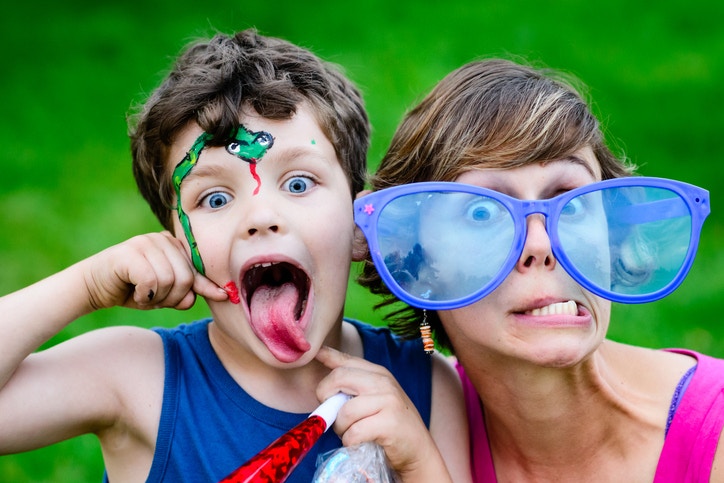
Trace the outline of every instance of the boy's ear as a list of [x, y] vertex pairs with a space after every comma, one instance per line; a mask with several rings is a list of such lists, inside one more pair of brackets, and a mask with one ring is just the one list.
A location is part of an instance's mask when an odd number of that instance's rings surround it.
[[[352, 260], [356, 262], [363, 261], [366, 257], [368, 251], [368, 247], [365, 235], [359, 227], [355, 225], [354, 229], [354, 233], [352, 253]], [[363, 196], [372, 192], [371, 190], [363, 190], [356, 195], [356, 200]]]

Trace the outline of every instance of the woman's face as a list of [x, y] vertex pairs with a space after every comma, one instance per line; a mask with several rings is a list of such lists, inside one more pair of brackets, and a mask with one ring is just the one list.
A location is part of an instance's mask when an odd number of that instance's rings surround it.
[[[526, 219], [527, 234], [521, 256], [507, 278], [492, 293], [475, 303], [463, 308], [439, 312], [440, 318], [460, 359], [487, 351], [525, 360], [545, 367], [564, 367], [578, 363], [595, 350], [605, 338], [610, 316], [610, 302], [590, 293], [573, 280], [560, 265], [553, 254], [543, 215], [533, 214]], [[522, 200], [534, 200], [547, 199], [601, 179], [599, 164], [590, 148], [583, 148], [568, 158], [506, 170], [480, 168], [463, 173], [455, 181], [491, 189]], [[595, 239], [605, 231], [605, 226], [592, 226], [587, 228], [585, 236]], [[463, 246], [465, 238], [465, 227], [456, 227]], [[491, 247], [497, 247], [499, 240], [491, 240]], [[504, 238], [506, 231], [501, 227], [500, 238]]]

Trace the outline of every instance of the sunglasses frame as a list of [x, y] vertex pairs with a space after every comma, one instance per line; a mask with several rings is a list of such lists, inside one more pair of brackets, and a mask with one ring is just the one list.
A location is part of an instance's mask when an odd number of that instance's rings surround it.
[[[543, 200], [520, 200], [496, 191], [472, 185], [454, 182], [420, 182], [396, 186], [371, 193], [354, 201], [354, 221], [364, 233], [369, 246], [371, 257], [382, 280], [396, 297], [414, 307], [436, 310], [448, 310], [465, 306], [477, 301], [489, 294], [501, 284], [514, 268], [522, 253], [527, 236], [527, 217], [533, 214], [543, 214], [553, 254], [567, 273], [585, 289], [603, 298], [620, 303], [645, 303], [660, 299], [670, 294], [681, 284], [692, 266], [697, 249], [703, 223], [710, 212], [709, 191], [696, 186], [671, 179], [649, 177], [624, 177], [595, 182], [572, 190], [552, 198]], [[425, 192], [455, 192], [486, 196], [499, 202], [511, 213], [514, 224], [514, 238], [513, 245], [497, 276], [473, 293], [456, 299], [439, 301], [425, 299], [409, 294], [395, 280], [385, 265], [378, 241], [377, 226], [380, 214], [388, 203], [400, 197]], [[593, 284], [576, 269], [561, 247], [557, 228], [561, 211], [571, 199], [591, 192], [618, 187], [664, 188], [675, 193], [684, 200], [691, 218], [692, 233], [687, 253], [677, 275], [666, 285], [655, 292], [638, 295], [616, 293]], [[651, 215], [652, 208], [649, 212], [638, 210], [627, 215], [635, 224], [654, 220], [657, 215]]]

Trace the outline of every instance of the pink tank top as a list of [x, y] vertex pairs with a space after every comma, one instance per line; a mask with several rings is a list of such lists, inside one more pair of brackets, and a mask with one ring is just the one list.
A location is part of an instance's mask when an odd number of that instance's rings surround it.
[[[666, 436], [653, 483], [694, 483], [708, 481], [724, 421], [724, 360], [714, 358], [688, 350], [672, 349], [671, 351], [695, 357], [698, 362], [694, 374], [680, 399]], [[497, 481], [485, 425], [481, 401], [463, 368], [457, 363], [457, 368], [463, 385], [470, 435], [471, 468], [474, 483], [488, 483]]]

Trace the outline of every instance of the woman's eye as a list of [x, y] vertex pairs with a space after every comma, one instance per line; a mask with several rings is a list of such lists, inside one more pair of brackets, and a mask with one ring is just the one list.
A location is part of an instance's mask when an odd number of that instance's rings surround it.
[[495, 221], [500, 215], [501, 207], [495, 200], [484, 198], [471, 203], [467, 206], [465, 215], [467, 219], [473, 222], [480, 222]]
[[580, 196], [570, 200], [561, 210], [561, 216], [571, 217], [576, 216], [580, 216], [585, 213], [586, 203], [582, 196]]
[[284, 186], [286, 190], [290, 192], [295, 194], [299, 194], [303, 193], [315, 185], [314, 181], [310, 178], [305, 176], [295, 176], [286, 181]]
[[212, 209], [217, 209], [222, 207], [226, 205], [231, 199], [230, 195], [225, 193], [217, 192], [208, 195], [202, 200], [202, 204]]

